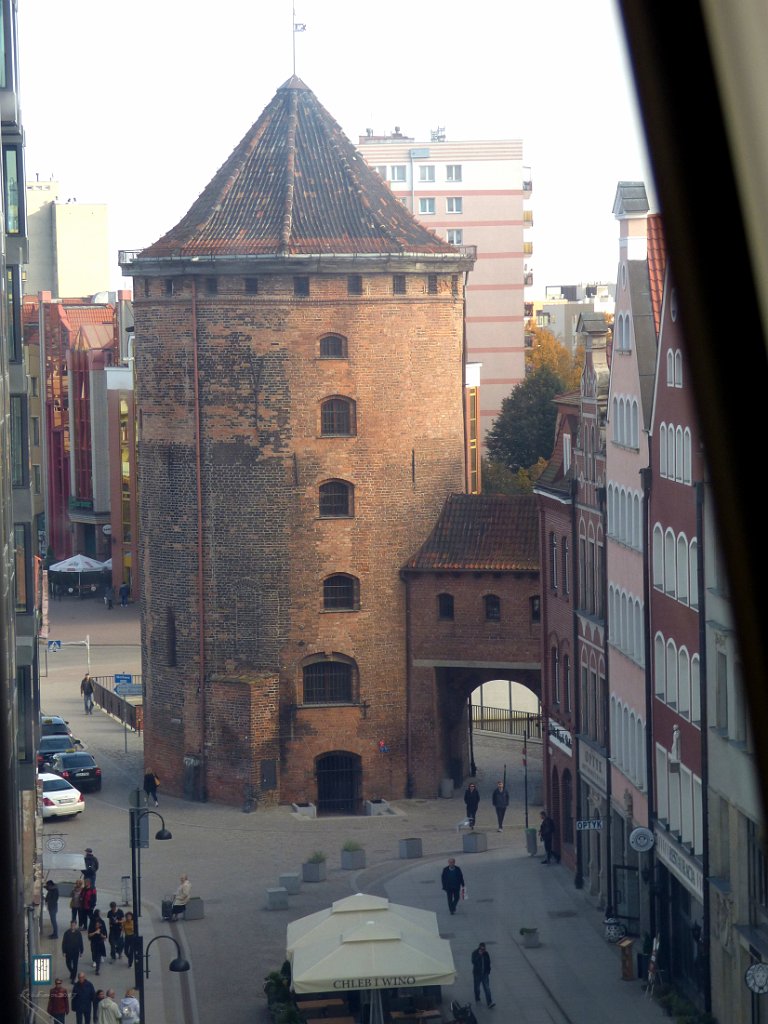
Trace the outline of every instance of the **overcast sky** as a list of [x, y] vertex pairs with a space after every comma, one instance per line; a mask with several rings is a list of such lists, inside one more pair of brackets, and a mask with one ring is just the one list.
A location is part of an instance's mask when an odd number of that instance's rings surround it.
[[[452, 0], [387, 0], [219, 0], [213, 5], [180, 0], [20, 0], [21, 99], [27, 146], [27, 177], [60, 181], [60, 198], [108, 203], [116, 288], [120, 283], [116, 249], [138, 249], [154, 241], [179, 220], [293, 70], [293, 42], [296, 46], [296, 71], [353, 141], [369, 127], [378, 135], [395, 127], [421, 141], [440, 125], [449, 139], [520, 138], [533, 183], [535, 294], [547, 285], [616, 279], [618, 231], [611, 210], [618, 180], [650, 180], [614, 0], [477, 0], [473, 5]], [[292, 9], [307, 31], [294, 34]]]

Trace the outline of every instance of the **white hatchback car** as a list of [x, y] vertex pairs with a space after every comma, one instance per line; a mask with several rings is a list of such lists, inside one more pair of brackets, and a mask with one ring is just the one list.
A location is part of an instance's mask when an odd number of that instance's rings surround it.
[[60, 816], [71, 816], [85, 811], [85, 801], [81, 792], [65, 779], [57, 775], [49, 773], [38, 773], [38, 780], [41, 787], [40, 801], [43, 819]]

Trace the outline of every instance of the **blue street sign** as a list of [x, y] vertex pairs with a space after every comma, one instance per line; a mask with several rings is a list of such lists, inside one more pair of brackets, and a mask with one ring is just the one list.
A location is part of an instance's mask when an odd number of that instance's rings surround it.
[[47, 648], [49, 652], [53, 653], [60, 652], [63, 643], [59, 640], [49, 640], [47, 643]]
[[115, 688], [119, 685], [132, 683], [132, 674], [122, 673], [120, 674], [115, 674], [114, 678], [115, 682]]

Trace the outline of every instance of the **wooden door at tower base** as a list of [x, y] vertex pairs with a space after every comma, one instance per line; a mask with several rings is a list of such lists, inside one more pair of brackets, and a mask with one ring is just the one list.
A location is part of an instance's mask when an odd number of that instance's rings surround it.
[[319, 814], [358, 814], [361, 806], [361, 786], [362, 768], [360, 756], [343, 751], [333, 751], [316, 758], [317, 798], [317, 809]]

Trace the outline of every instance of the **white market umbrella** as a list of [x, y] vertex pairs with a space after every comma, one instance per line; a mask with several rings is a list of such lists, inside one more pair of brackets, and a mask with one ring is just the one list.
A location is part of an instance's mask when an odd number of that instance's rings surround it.
[[101, 571], [105, 564], [102, 562], [81, 554], [77, 554], [49, 566], [49, 571], [70, 573], [77, 573]]
[[291, 922], [287, 927], [286, 947], [289, 961], [298, 946], [340, 938], [341, 934], [366, 921], [384, 922], [410, 934], [420, 932], [434, 936], [439, 936], [437, 916], [434, 912], [391, 903], [388, 899], [359, 893], [334, 902], [331, 907]]
[[370, 920], [353, 927], [339, 936], [297, 946], [293, 957], [292, 984], [296, 993], [327, 992], [341, 992], [355, 990], [400, 988], [449, 985], [454, 983], [456, 974], [450, 943], [436, 935], [430, 935], [419, 929], [409, 933], [378, 920]]
[[111, 570], [112, 568], [112, 559], [110, 556], [110, 558], [106, 560], [103, 564], [103, 568], [106, 570]]
[[49, 572], [78, 574], [78, 589], [81, 585], [81, 577], [82, 573], [90, 573], [103, 571], [104, 563], [89, 557], [81, 554], [77, 554], [49, 566]]

